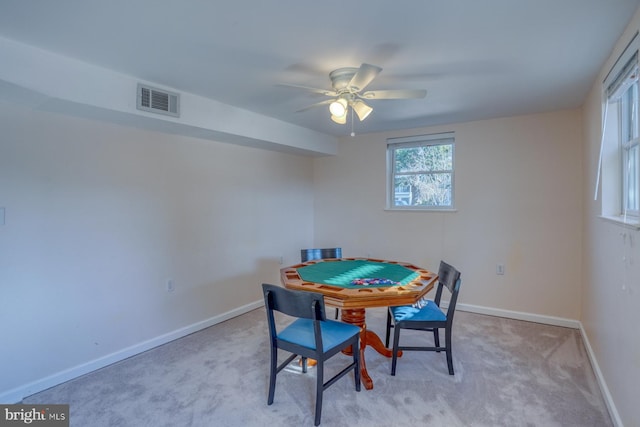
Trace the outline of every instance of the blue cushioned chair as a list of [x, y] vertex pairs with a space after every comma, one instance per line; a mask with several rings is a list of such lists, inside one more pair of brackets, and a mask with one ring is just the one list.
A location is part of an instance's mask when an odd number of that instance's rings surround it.
[[[434, 300], [429, 300], [417, 306], [403, 306], [389, 307], [387, 315], [386, 340], [386, 346], [389, 346], [390, 329], [394, 327], [394, 336], [391, 375], [395, 375], [398, 351], [445, 351], [450, 376], [454, 374], [451, 345], [451, 333], [455, 308], [461, 283], [460, 272], [450, 265], [442, 261], [439, 268], [439, 282]], [[418, 346], [400, 346], [399, 341], [401, 329], [433, 331], [434, 347]], [[439, 307], [444, 286], [451, 292], [451, 296], [446, 314]], [[441, 348], [439, 337], [439, 329], [445, 329], [445, 346]]]
[[[299, 355], [303, 358], [303, 372], [307, 371], [306, 358], [316, 359], [317, 363], [315, 426], [320, 425], [323, 391], [353, 369], [356, 391], [360, 391], [360, 373], [359, 344], [360, 328], [350, 324], [326, 319], [323, 295], [315, 292], [289, 290], [278, 286], [262, 284], [269, 329], [271, 355], [268, 405], [273, 404], [275, 389], [276, 375]], [[324, 361], [350, 346], [352, 346], [353, 361], [329, 380], [324, 383]], [[274, 310], [297, 319], [282, 329], [277, 328], [274, 318]], [[278, 366], [278, 349], [293, 353]]]
[[[306, 262], [310, 260], [325, 259], [338, 258], [342, 258], [342, 249], [339, 247], [335, 248], [325, 248], [301, 249], [301, 262]], [[339, 310], [337, 307], [335, 310], [335, 319], [338, 319], [339, 314]]]

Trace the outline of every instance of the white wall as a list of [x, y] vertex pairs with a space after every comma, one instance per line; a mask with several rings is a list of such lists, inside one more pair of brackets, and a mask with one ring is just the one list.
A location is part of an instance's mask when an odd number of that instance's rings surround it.
[[[473, 305], [578, 320], [580, 316], [582, 226], [581, 221], [582, 156], [580, 111], [572, 110], [419, 129], [394, 133], [362, 135], [339, 141], [338, 156], [314, 159], [315, 205], [315, 233], [317, 245], [341, 245], [345, 256], [371, 256], [412, 262], [436, 270], [441, 259], [451, 262], [461, 270], [464, 279], [459, 302]], [[455, 195], [457, 212], [385, 212], [386, 138], [444, 132], [455, 131]], [[505, 263], [505, 276], [496, 276], [496, 263]]]
[[[0, 207], [5, 207], [5, 224], [0, 226], [0, 334], [3, 344], [0, 353], [0, 401], [9, 401], [74, 374], [101, 365], [93, 360], [108, 362], [147, 341], [199, 324], [262, 300], [260, 284], [265, 281], [279, 283], [280, 256], [287, 264], [299, 261], [299, 248], [312, 244], [313, 236], [312, 162], [310, 158], [173, 135], [162, 134], [0, 104]], [[176, 289], [171, 294], [166, 291], [166, 281], [173, 278]]]
[[638, 391], [640, 387], [640, 335], [638, 331], [640, 323], [640, 232], [600, 219], [602, 197], [594, 201], [594, 193], [601, 136], [601, 118], [603, 114], [602, 82], [606, 74], [632, 37], [640, 28], [640, 13], [637, 13], [616, 45], [608, 61], [604, 64], [584, 106], [583, 120], [584, 126], [584, 151], [585, 179], [583, 183], [584, 205], [584, 285], [582, 291], [582, 322], [622, 423], [626, 426], [640, 426], [640, 407], [638, 403]]

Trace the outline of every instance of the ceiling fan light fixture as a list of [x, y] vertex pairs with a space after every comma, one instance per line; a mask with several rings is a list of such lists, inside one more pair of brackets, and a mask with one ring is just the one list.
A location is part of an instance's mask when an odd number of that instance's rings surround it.
[[346, 116], [347, 118], [346, 109], [345, 112], [342, 116], [336, 116], [332, 114], [331, 116], [331, 120], [339, 124], [346, 124]]
[[337, 117], [341, 117], [346, 116], [347, 108], [348, 105], [346, 100], [343, 98], [338, 98], [330, 104], [329, 109], [333, 118], [333, 116]]
[[364, 121], [369, 115], [373, 110], [372, 108], [362, 101], [361, 100], [357, 100], [353, 102], [352, 101], [351, 106], [357, 115], [360, 121]]

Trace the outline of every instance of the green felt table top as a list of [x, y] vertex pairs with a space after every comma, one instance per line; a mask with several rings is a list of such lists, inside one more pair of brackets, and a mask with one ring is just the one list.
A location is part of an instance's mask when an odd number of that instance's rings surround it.
[[[412, 270], [403, 266], [391, 263], [379, 262], [368, 260], [344, 260], [342, 261], [333, 261], [321, 262], [298, 268], [297, 272], [303, 280], [314, 283], [320, 283], [335, 286], [350, 288], [359, 287], [364, 285], [351, 284], [354, 279], [385, 279], [405, 285], [420, 276], [419, 274]], [[387, 283], [388, 284], [368, 284], [365, 286], [374, 287], [383, 287], [394, 286]]]

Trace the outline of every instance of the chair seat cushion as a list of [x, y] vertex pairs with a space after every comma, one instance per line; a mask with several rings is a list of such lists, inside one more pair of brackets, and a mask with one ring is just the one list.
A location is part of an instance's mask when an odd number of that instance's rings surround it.
[[[337, 321], [327, 320], [321, 322], [321, 333], [323, 345], [323, 353], [342, 343], [354, 335], [359, 333], [361, 329], [357, 326]], [[278, 339], [303, 346], [310, 349], [315, 350], [315, 340], [313, 319], [298, 319], [281, 331], [278, 335]]]
[[429, 300], [426, 305], [419, 309], [412, 306], [411, 305], [390, 307], [391, 312], [395, 321], [395, 322], [406, 321], [446, 321], [446, 315], [441, 310], [433, 301]]

